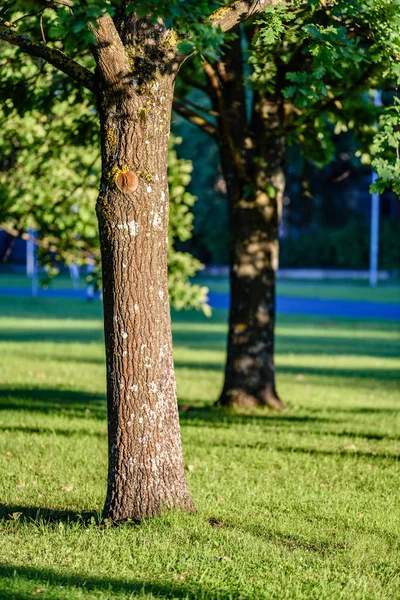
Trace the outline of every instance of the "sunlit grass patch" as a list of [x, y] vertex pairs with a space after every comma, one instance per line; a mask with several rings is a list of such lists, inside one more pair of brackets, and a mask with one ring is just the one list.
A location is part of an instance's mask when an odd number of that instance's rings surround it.
[[261, 410], [225, 411], [212, 408], [222, 385], [225, 347], [226, 313], [217, 311], [209, 321], [196, 312], [174, 315], [175, 357], [187, 478], [198, 509], [195, 515], [171, 514], [138, 524], [115, 527], [100, 526], [100, 513], [105, 494], [107, 450], [106, 441], [105, 373], [100, 304], [48, 299], [4, 299], [0, 297], [0, 466], [1, 470], [0, 541], [0, 599], [19, 600], [36, 597], [51, 600], [154, 598], [226, 599], [391, 599], [399, 597], [400, 521], [398, 506], [399, 453], [400, 449], [399, 332], [395, 323], [297, 317], [279, 318], [277, 330], [277, 367], [279, 392], [289, 407], [281, 414]]

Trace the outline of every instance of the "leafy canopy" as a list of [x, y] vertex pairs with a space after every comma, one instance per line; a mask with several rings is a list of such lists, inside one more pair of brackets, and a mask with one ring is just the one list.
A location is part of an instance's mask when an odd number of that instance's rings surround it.
[[377, 108], [373, 106], [369, 90], [393, 86], [400, 71], [400, 62], [392, 60], [400, 53], [400, 16], [399, 5], [391, 0], [367, 0], [361, 3], [348, 0], [338, 0], [331, 2], [312, 0], [293, 9], [283, 5], [267, 9], [257, 23], [259, 30], [254, 39], [250, 62], [254, 70], [251, 78], [252, 86], [285, 105], [288, 141], [302, 144], [305, 155], [320, 167], [333, 159], [335, 148], [333, 135], [352, 130], [358, 140], [360, 147], [359, 156], [370, 162], [372, 152], [376, 151], [376, 144], [371, 150], [371, 144], [376, 128]]
[[215, 28], [207, 18], [215, 11], [221, 7], [221, 2], [204, 0], [142, 0], [138, 3], [120, 0], [55, 0], [8, 0], [0, 13], [1, 17], [20, 31], [29, 35], [38, 41], [43, 40], [49, 44], [55, 44], [66, 53], [79, 60], [84, 59], [85, 66], [94, 64], [89, 55], [90, 44], [94, 43], [93, 34], [88, 27], [88, 23], [95, 24], [97, 19], [106, 13], [110, 14], [119, 26], [133, 11], [140, 18], [150, 18], [154, 22], [161, 17], [166, 28], [175, 31], [183, 53], [196, 51], [206, 56], [216, 57], [225, 36], [219, 28]]
[[[93, 262], [96, 270], [91, 277], [100, 278], [100, 254], [95, 206], [100, 176], [100, 151], [98, 119], [92, 96], [87, 90], [78, 101], [75, 95], [69, 96], [66, 78], [57, 75], [55, 84], [53, 74], [47, 69], [38, 70], [37, 59], [22, 57], [26, 90], [36, 102], [26, 103], [21, 96], [20, 80], [4, 105], [0, 107], [0, 223], [18, 236], [31, 229], [39, 231], [38, 255], [50, 278], [58, 273], [60, 263], [84, 265]], [[191, 255], [176, 250], [176, 243], [191, 238], [193, 223], [192, 207], [197, 199], [186, 191], [191, 179], [192, 163], [179, 158], [174, 147], [181, 141], [172, 139], [169, 152], [170, 216], [168, 260], [170, 297], [172, 305], [177, 308], [196, 307], [208, 312], [207, 289], [190, 283], [190, 279], [203, 265]], [[6, 56], [15, 67], [19, 60], [16, 49], [5, 46], [2, 55], [4, 60]], [[51, 89], [53, 97], [48, 101]]]

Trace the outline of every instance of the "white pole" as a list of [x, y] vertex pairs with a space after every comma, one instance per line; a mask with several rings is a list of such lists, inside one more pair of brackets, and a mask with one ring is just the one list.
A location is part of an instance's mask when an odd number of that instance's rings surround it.
[[[376, 287], [378, 280], [378, 265], [379, 243], [379, 228], [380, 206], [380, 193], [373, 193], [371, 196], [371, 210], [370, 233], [370, 259], [369, 282], [371, 287]], [[382, 96], [380, 91], [374, 91], [374, 102], [375, 106], [382, 106]], [[372, 184], [374, 184], [378, 177], [376, 172], [372, 172]]]
[[[94, 298], [94, 284], [90, 282], [87, 286], [86, 291], [86, 299], [91, 302]], [[94, 267], [93, 265], [89, 263], [86, 268], [87, 274], [89, 275], [94, 272]]]
[[80, 274], [78, 265], [74, 263], [72, 263], [69, 267], [70, 274], [73, 284], [73, 288], [78, 290], [79, 286]]
[[[31, 278], [31, 293], [33, 297], [36, 297], [38, 292], [37, 265], [36, 256], [36, 244], [28, 239], [26, 249], [27, 249], [26, 260], [26, 264], [27, 276]], [[32, 236], [34, 236], [34, 231], [27, 231]]]

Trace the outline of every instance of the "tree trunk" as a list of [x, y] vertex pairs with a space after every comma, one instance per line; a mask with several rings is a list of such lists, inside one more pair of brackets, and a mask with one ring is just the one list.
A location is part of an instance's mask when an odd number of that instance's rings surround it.
[[277, 393], [275, 385], [274, 346], [276, 273], [278, 266], [279, 241], [278, 236], [280, 207], [284, 188], [283, 145], [280, 137], [270, 137], [268, 150], [269, 160], [260, 163], [250, 185], [232, 172], [232, 161], [226, 156], [223, 162], [223, 169], [227, 182], [230, 228], [230, 303], [229, 326], [224, 386], [218, 404], [225, 406], [250, 406], [265, 405], [279, 410], [285, 407]]
[[[147, 22], [146, 36], [153, 26], [145, 57], [134, 57], [138, 66], [137, 77], [132, 76], [130, 65], [126, 64], [126, 49], [116, 49], [107, 23], [95, 33], [100, 41], [97, 60], [100, 73], [98, 98], [102, 141], [102, 178], [97, 207], [102, 257], [105, 339], [106, 348], [109, 451], [108, 486], [104, 517], [116, 521], [143, 518], [170, 509], [195, 510], [188, 490], [183, 464], [173, 361], [167, 274], [168, 220], [168, 194], [167, 171], [168, 140], [175, 72], [170, 64], [161, 69], [159, 53], [161, 44], [154, 44], [154, 39], [163, 32]], [[141, 42], [136, 22], [135, 40]]]
[[217, 404], [224, 406], [249, 406], [266, 405], [275, 409], [281, 409], [285, 406], [278, 396], [275, 385], [274, 348], [276, 274], [278, 266], [278, 238], [280, 210], [284, 188], [284, 147], [282, 103], [280, 97], [268, 101], [257, 92], [253, 92], [251, 118], [249, 123], [246, 104], [243, 64], [243, 46], [239, 35], [226, 50], [223, 62], [216, 64], [215, 69], [210, 65], [204, 66], [214, 110], [218, 113], [218, 123], [222, 169], [227, 185], [230, 232], [230, 311], [224, 386]]

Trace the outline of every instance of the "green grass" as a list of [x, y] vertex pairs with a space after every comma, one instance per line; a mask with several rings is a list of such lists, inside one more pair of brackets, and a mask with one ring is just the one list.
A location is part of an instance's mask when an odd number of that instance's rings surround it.
[[[400, 303], [400, 282], [396, 280], [379, 282], [377, 288], [370, 288], [368, 282], [347, 280], [331, 281], [279, 280], [277, 284], [277, 293], [282, 296], [301, 298], [336, 299], [381, 302]], [[0, 272], [0, 288], [31, 288], [31, 282], [25, 275]], [[209, 287], [210, 291], [216, 293], [229, 293], [229, 283], [227, 277], [204, 277], [200, 276], [195, 281], [200, 284]], [[72, 289], [73, 285], [70, 275], [62, 274], [53, 279], [50, 283], [50, 289]], [[87, 286], [84, 273], [80, 279], [78, 287], [83, 289]]]
[[[24, 274], [3, 272], [0, 271], [0, 288], [26, 288], [30, 289], [32, 284], [31, 279]], [[68, 274], [64, 273], [53, 278], [49, 283], [49, 287], [52, 289], [73, 289], [73, 283], [71, 278]], [[85, 274], [82, 274], [78, 283], [77, 287], [84, 290], [86, 286]], [[38, 281], [39, 287], [41, 284], [41, 280], [44, 279], [44, 275], [39, 274]]]
[[399, 506], [400, 394], [398, 384], [400, 341], [395, 323], [286, 317], [278, 319], [277, 356], [279, 390], [289, 408], [277, 416], [266, 411], [224, 412], [211, 408], [222, 383], [226, 312], [215, 312], [211, 320], [190, 312], [174, 315], [175, 354], [180, 405], [193, 408], [181, 412], [182, 435], [189, 485], [198, 509], [195, 515], [171, 514], [139, 524], [105, 528], [97, 524], [105, 493], [106, 459], [104, 362], [100, 304], [59, 300], [0, 297], [0, 466], [1, 470], [0, 543], [0, 600], [25, 600], [35, 597], [46, 600], [161, 598], [216, 599], [342, 599], [400, 599], [400, 515]]
[[[279, 280], [277, 284], [277, 295], [298, 298], [306, 298], [329, 299], [400, 303], [400, 284], [398, 280], [380, 282], [376, 288], [370, 288], [368, 281], [338, 280], [340, 281]], [[229, 283], [227, 277], [198, 277], [197, 282], [208, 287], [213, 293], [229, 293]]]
[[371, 288], [368, 282], [364, 281], [318, 281], [314, 282], [310, 281], [279, 281], [277, 287], [277, 291], [279, 295], [293, 297], [300, 297], [324, 299], [333, 299], [354, 300], [378, 302], [387, 302], [400, 303], [400, 285], [398, 281], [380, 282], [376, 288]]

